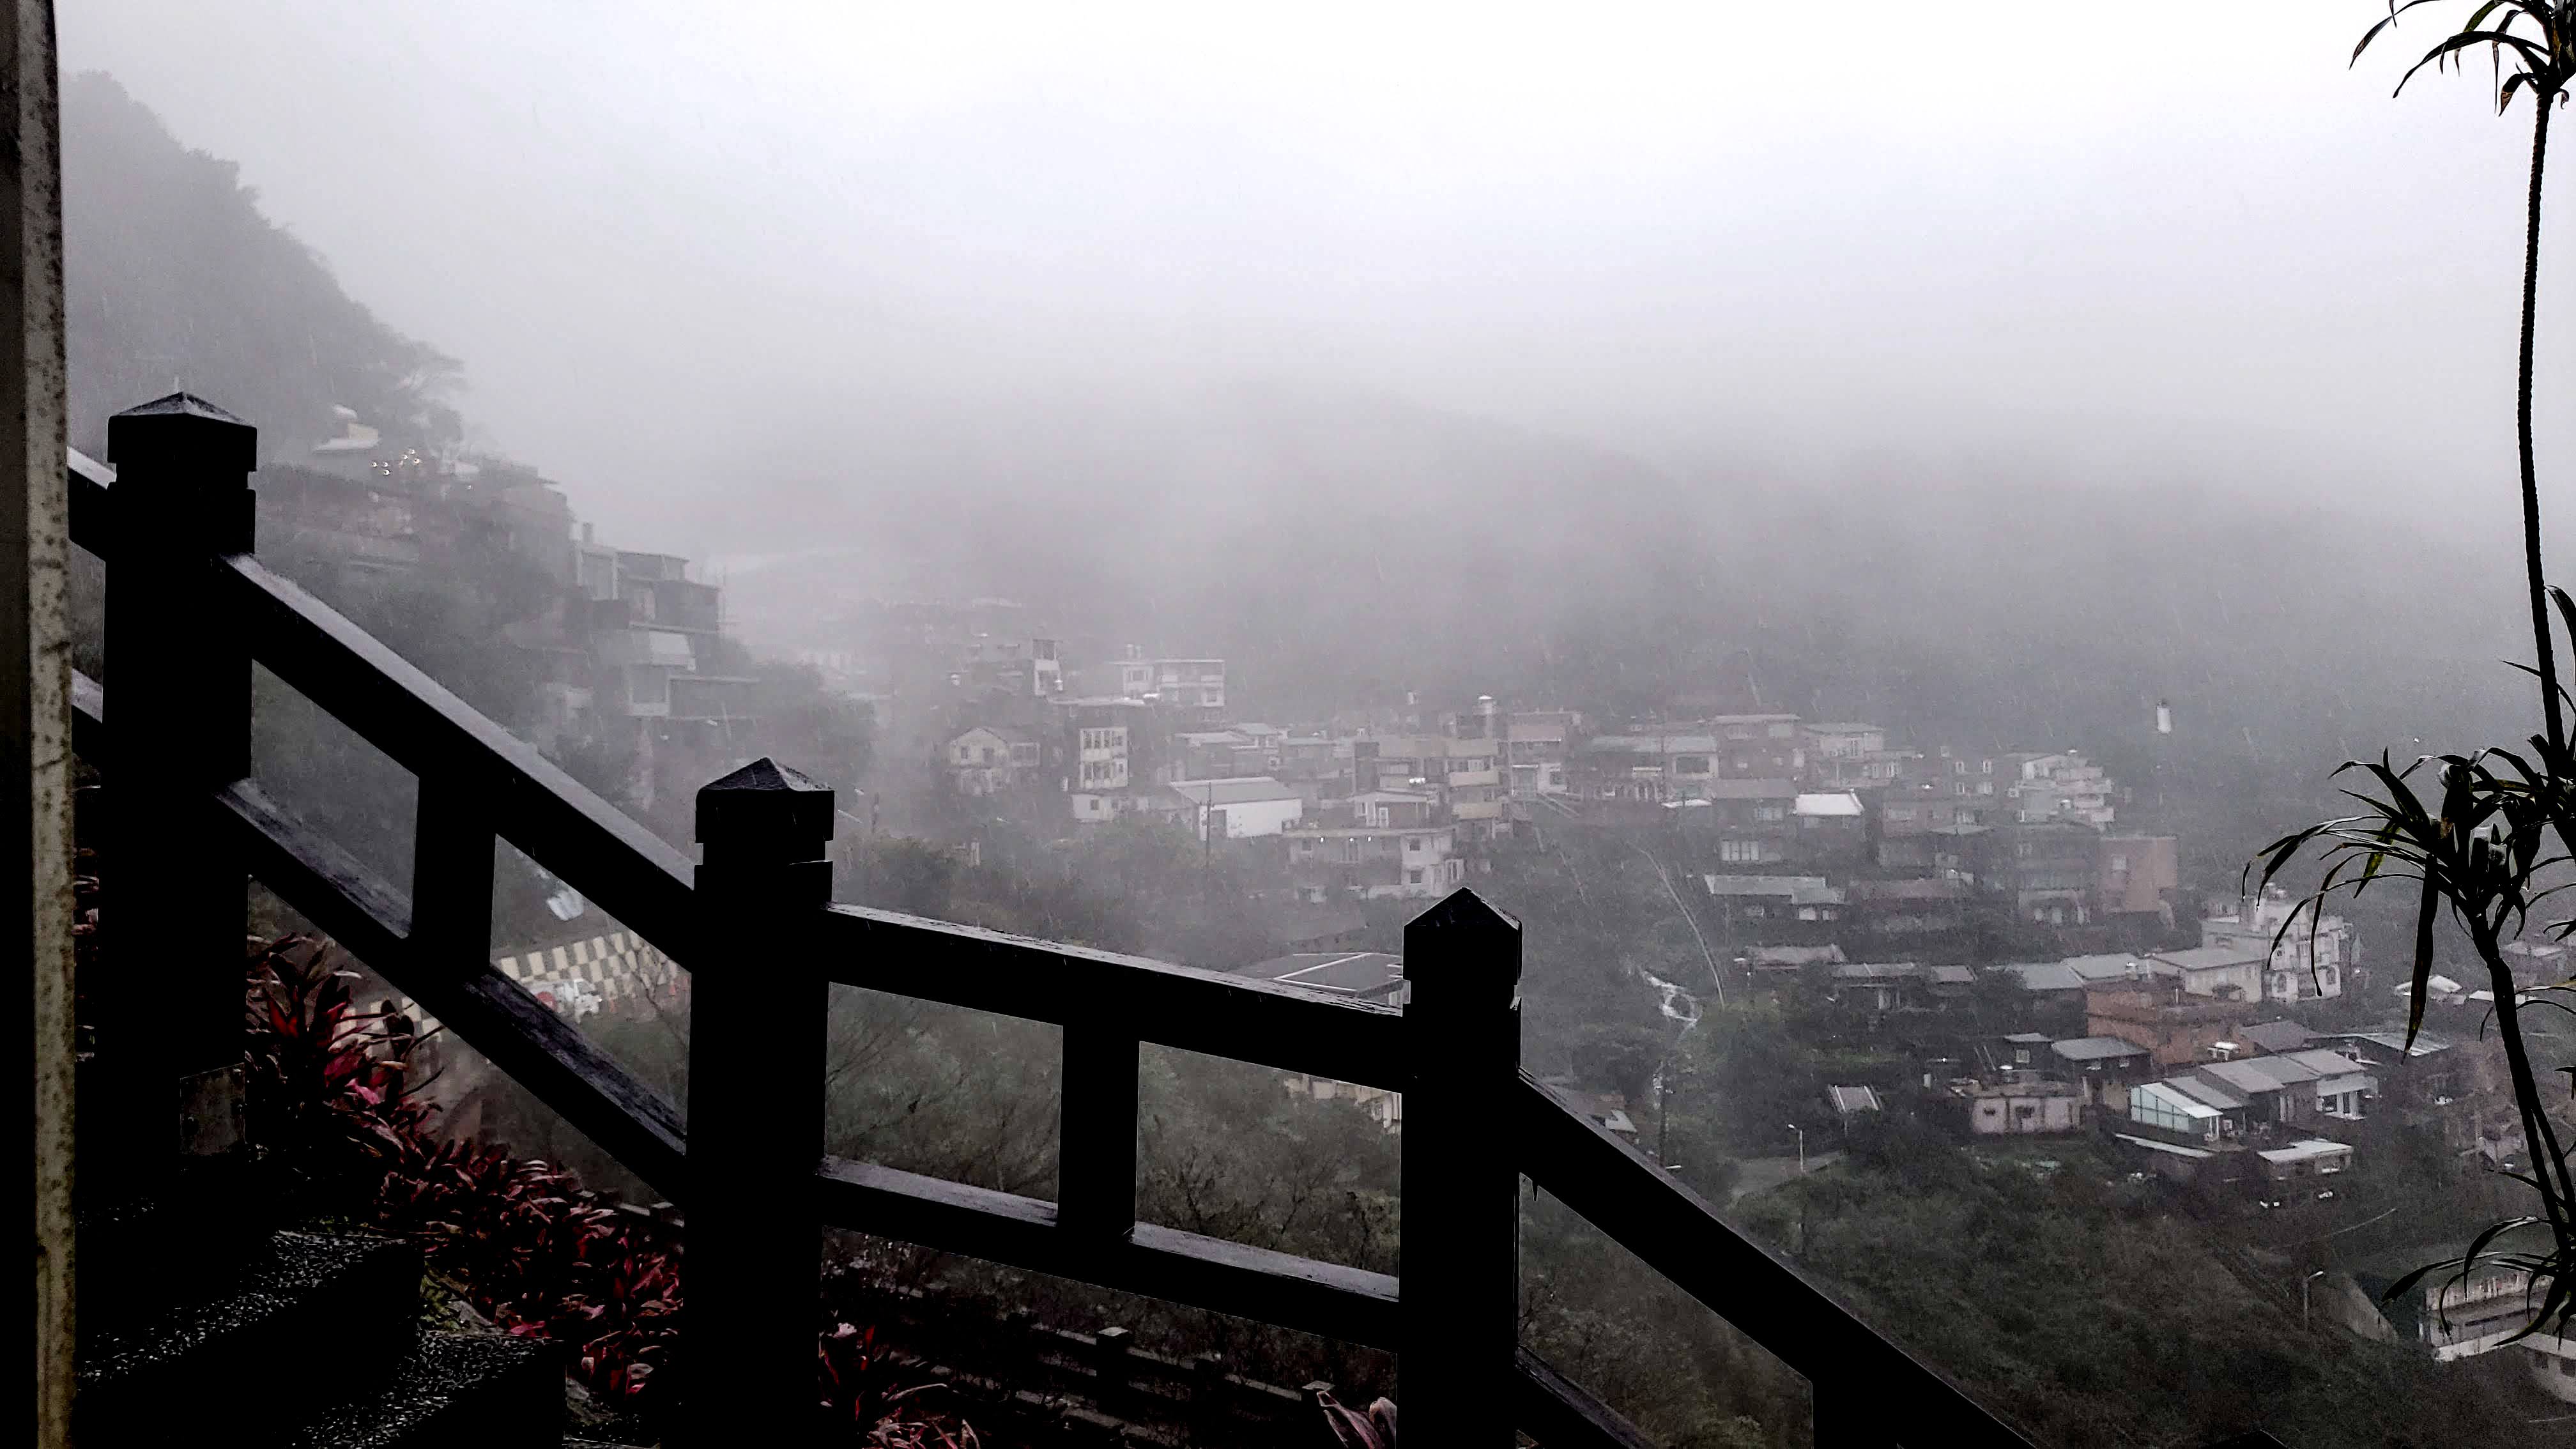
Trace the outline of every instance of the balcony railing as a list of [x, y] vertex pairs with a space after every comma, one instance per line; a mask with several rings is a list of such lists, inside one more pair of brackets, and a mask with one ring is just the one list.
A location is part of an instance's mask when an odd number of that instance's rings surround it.
[[[1818, 1446], [2023, 1445], [2025, 1440], [1518, 1066], [1519, 926], [1462, 889], [1407, 927], [1405, 1009], [831, 902], [825, 848], [835, 818], [831, 791], [764, 760], [699, 792], [697, 862], [653, 836], [357, 627], [257, 561], [251, 535], [252, 429], [180, 394], [117, 416], [109, 431], [116, 474], [76, 455], [67, 480], [74, 543], [116, 565], [106, 608], [118, 655], [116, 726], [96, 681], [76, 682], [76, 749], [118, 781], [121, 897], [155, 902], [118, 930], [186, 1070], [237, 1059], [242, 925], [242, 872], [254, 876], [686, 1212], [696, 1373], [732, 1391], [702, 1396], [694, 1438], [705, 1443], [795, 1443], [811, 1396], [818, 1236], [827, 1227], [855, 1230], [1395, 1351], [1405, 1424], [1423, 1444], [1503, 1447], [1520, 1428], [1550, 1447], [1645, 1445], [1634, 1426], [1515, 1343], [1518, 1194], [1526, 1177], [1812, 1381]], [[1136, 1221], [1138, 1070], [1142, 1042], [1405, 1093], [1401, 1175], [1411, 1223], [1392, 1277]], [[1061, 1025], [1064, 1045], [1060, 1197], [1052, 1202], [822, 1155], [826, 994], [834, 983]], [[688, 1114], [637, 1081], [488, 959], [495, 846], [504, 839], [693, 971]], [[257, 662], [419, 777], [415, 864], [408, 887], [381, 877], [264, 791], [251, 774], [252, 665]]]

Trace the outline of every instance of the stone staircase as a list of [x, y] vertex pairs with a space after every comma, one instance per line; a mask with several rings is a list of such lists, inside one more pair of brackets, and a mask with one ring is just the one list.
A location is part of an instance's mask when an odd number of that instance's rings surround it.
[[464, 1445], [480, 1449], [556, 1449], [565, 1444], [565, 1383], [556, 1346], [501, 1334], [433, 1331], [422, 1327], [420, 1254], [409, 1242], [356, 1234], [272, 1229], [273, 1207], [248, 1164], [204, 1157], [168, 1182], [83, 1215], [79, 1225], [80, 1355], [74, 1428], [83, 1448], [200, 1442], [301, 1449], [412, 1449]]

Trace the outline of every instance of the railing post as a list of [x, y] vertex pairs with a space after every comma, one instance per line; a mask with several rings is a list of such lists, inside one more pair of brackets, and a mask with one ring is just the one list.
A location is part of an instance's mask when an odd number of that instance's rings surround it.
[[1139, 1037], [1104, 1020], [1077, 1019], [1066, 1024], [1063, 1035], [1058, 1184], [1058, 1227], [1092, 1246], [1125, 1240], [1135, 1226], [1140, 1054]]
[[1858, 1372], [1835, 1380], [1811, 1380], [1812, 1420], [1812, 1443], [1819, 1449], [1897, 1449], [1899, 1441], [1886, 1404], [1878, 1397], [1883, 1385]]
[[1404, 938], [1406, 1080], [1401, 1157], [1402, 1240], [1397, 1399], [1407, 1431], [1430, 1443], [1474, 1449], [1506, 1449], [1515, 1441], [1507, 1387], [1514, 1381], [1516, 1348], [1518, 1180], [1507, 1108], [1518, 1066], [1520, 939], [1519, 924], [1463, 887], [1407, 925]]
[[481, 810], [489, 804], [470, 781], [424, 778], [420, 781], [416, 811], [410, 940], [423, 954], [430, 969], [460, 977], [490, 964], [497, 837]]
[[701, 954], [693, 973], [687, 1123], [691, 1199], [687, 1205], [690, 1443], [700, 1446], [806, 1443], [815, 1433], [820, 1224], [813, 1181], [822, 1152], [828, 982], [815, 960], [815, 923], [829, 898], [833, 791], [764, 757], [702, 788], [696, 799], [696, 835], [705, 848], [696, 876]]
[[[115, 824], [114, 899], [124, 903], [109, 939], [119, 974], [136, 1001], [150, 1001], [151, 1038], [139, 1054], [159, 1066], [126, 1073], [157, 1094], [175, 1070], [178, 1094], [132, 1104], [146, 1143], [176, 1139], [181, 1155], [223, 1152], [238, 1142], [244, 1029], [247, 881], [238, 850], [221, 836], [209, 795], [251, 773], [252, 663], [233, 623], [212, 607], [215, 560], [253, 549], [255, 428], [187, 393], [177, 393], [118, 414], [109, 423], [115, 558], [104, 610], [119, 711], [108, 727], [118, 744], [106, 795]], [[170, 1166], [165, 1147], [135, 1166], [153, 1176]], [[112, 1165], [94, 1153], [81, 1164], [86, 1174]]]

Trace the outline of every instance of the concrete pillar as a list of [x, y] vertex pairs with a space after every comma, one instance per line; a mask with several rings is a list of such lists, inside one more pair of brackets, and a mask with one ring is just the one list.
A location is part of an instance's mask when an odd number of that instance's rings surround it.
[[35, 1371], [33, 1444], [43, 1449], [67, 1446], [73, 1379], [72, 1145], [73, 1023], [69, 663], [64, 581], [67, 551], [66, 415], [56, 54], [50, 0], [10, 0], [0, 24], [0, 87], [13, 133], [0, 210], [0, 330], [20, 341], [0, 354], [0, 445], [0, 625], [0, 715], [10, 760], [0, 771], [0, 868], [11, 935], [27, 944], [33, 1067], [16, 1120], [32, 1122]]

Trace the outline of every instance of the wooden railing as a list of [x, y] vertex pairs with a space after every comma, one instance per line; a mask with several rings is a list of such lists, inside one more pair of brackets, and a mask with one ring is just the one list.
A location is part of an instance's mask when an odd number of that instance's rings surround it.
[[[238, 983], [209, 968], [240, 942], [242, 872], [254, 876], [687, 1213], [694, 1365], [700, 1443], [796, 1442], [810, 1401], [819, 1234], [847, 1228], [1394, 1351], [1407, 1430], [1428, 1445], [1507, 1445], [1516, 1426], [1550, 1447], [1646, 1445], [1637, 1429], [1515, 1343], [1518, 1187], [1525, 1176], [1812, 1381], [1819, 1446], [2022, 1445], [2023, 1439], [1518, 1067], [1519, 926], [1463, 889], [1406, 928], [1406, 1008], [1327, 998], [1275, 984], [828, 902], [832, 792], [765, 760], [705, 787], [696, 802], [703, 861], [693, 863], [253, 555], [248, 425], [182, 394], [112, 420], [114, 475], [77, 455], [68, 477], [74, 543], [110, 561], [119, 725], [110, 730], [101, 686], [77, 682], [76, 749], [112, 773], [125, 837], [151, 846], [120, 852], [119, 897], [154, 901], [119, 938], [208, 1061], [237, 1052]], [[1136, 1221], [1138, 1063], [1142, 1042], [1405, 1092], [1401, 1275], [1383, 1275]], [[1057, 1024], [1064, 1030], [1059, 1197], [1052, 1202], [822, 1155], [825, 1008], [833, 983]], [[504, 839], [693, 972], [687, 1121], [490, 962], [494, 847]], [[248, 685], [256, 661], [419, 778], [415, 863], [408, 891], [382, 878], [265, 793], [250, 774]]]

